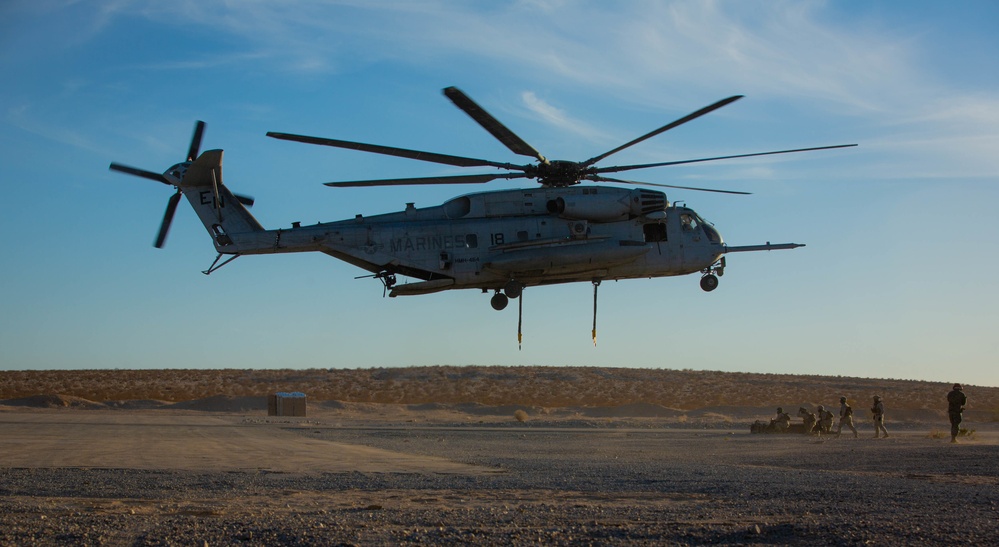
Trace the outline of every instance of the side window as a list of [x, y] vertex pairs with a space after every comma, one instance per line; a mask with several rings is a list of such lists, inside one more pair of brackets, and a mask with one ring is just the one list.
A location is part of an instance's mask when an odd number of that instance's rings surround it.
[[685, 213], [680, 215], [681, 222], [681, 226], [684, 231], [693, 231], [697, 226], [697, 222], [694, 216], [688, 213]]
[[466, 248], [477, 248], [478, 244], [477, 243], [477, 234], [467, 234], [465, 237], [465, 244]]
[[665, 223], [650, 223], [643, 226], [644, 235], [646, 243], [666, 241], [667, 237], [666, 227]]

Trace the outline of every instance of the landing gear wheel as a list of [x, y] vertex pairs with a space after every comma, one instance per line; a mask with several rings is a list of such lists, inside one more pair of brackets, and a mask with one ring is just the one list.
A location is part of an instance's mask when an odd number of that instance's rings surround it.
[[515, 280], [509, 280], [504, 287], [503, 291], [506, 296], [513, 299], [517, 299], [522, 293], [524, 286], [520, 283]]
[[500, 293], [496, 293], [491, 299], [490, 303], [493, 308], [498, 311], [505, 309], [510, 301], [506, 295]]
[[719, 280], [714, 274], [709, 274], [702, 277], [700, 283], [700, 287], [706, 292], [710, 292], [717, 288], [719, 284]]

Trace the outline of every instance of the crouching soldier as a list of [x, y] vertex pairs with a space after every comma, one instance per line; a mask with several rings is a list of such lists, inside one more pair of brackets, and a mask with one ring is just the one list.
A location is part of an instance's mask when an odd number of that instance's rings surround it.
[[836, 434], [839, 436], [844, 425], [848, 426], [853, 432], [856, 439], [859, 435], [853, 423], [853, 411], [851, 406], [847, 402], [847, 398], [844, 396], [840, 398], [841, 405], [839, 414], [840, 418]]
[[811, 434], [815, 428], [817, 420], [815, 414], [809, 411], [803, 407], [799, 407], [798, 416], [803, 418], [804, 434]]
[[778, 407], [775, 418], [771, 420], [771, 426], [772, 430], [778, 433], [786, 433], [789, 427], [791, 419], [789, 414], [785, 413], [781, 407]]
[[819, 434], [830, 434], [834, 416], [830, 411], [826, 410], [822, 404], [817, 407], [817, 413], [818, 425], [817, 430]]

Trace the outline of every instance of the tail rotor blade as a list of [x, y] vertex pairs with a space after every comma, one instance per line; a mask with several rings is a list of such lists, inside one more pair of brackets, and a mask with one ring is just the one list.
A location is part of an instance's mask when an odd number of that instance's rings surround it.
[[178, 191], [177, 193], [173, 194], [169, 200], [162, 223], [153, 247], [159, 248], [163, 247], [168, 232], [181, 197], [181, 193]]
[[187, 156], [187, 161], [191, 162], [197, 158], [200, 148], [205, 126], [205, 122], [198, 120], [196, 124]]
[[162, 174], [117, 163], [111, 163], [109, 167], [110, 170], [132, 175], [163, 183], [163, 184], [172, 185], [163, 174]]

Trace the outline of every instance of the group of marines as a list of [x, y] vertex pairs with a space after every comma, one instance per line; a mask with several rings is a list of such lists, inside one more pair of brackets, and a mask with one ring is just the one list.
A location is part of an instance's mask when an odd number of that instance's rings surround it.
[[[853, 422], [853, 410], [847, 401], [847, 397], [843, 396], [840, 400], [839, 421], [836, 431], [831, 431], [835, 415], [821, 404], [817, 408], [817, 413], [812, 413], [803, 407], [799, 407], [798, 416], [803, 418], [805, 433], [814, 433], [819, 435], [830, 434], [840, 435], [845, 424], [853, 433], [855, 438], [860, 436]], [[960, 384], [954, 384], [952, 391], [947, 395], [948, 405], [948, 413], [951, 426], [951, 443], [957, 443], [964, 407], [967, 403], [967, 399]], [[884, 424], [885, 418], [885, 410], [883, 402], [880, 396], [874, 395], [871, 410], [875, 428], [874, 438], [888, 438], [889, 434]], [[777, 416], [771, 420], [771, 426], [781, 433], [788, 430], [791, 420], [790, 415], [781, 408], [777, 408]]]

